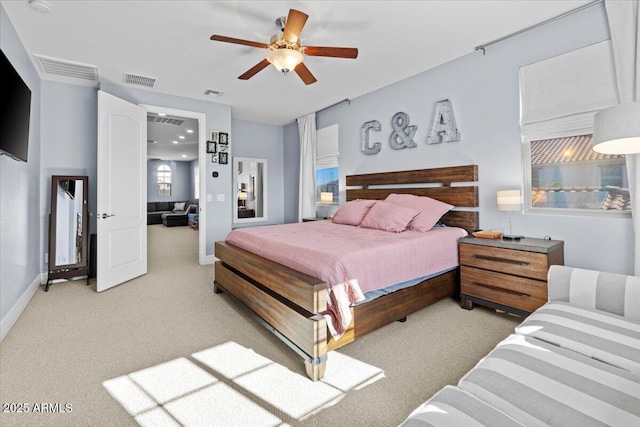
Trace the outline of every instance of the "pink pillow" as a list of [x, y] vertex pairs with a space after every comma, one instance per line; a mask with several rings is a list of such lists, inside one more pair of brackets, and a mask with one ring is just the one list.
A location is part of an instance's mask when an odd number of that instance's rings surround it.
[[419, 214], [419, 211], [415, 209], [381, 201], [377, 201], [370, 209], [360, 224], [360, 227], [369, 228], [398, 233], [406, 230], [408, 225], [415, 216]]
[[389, 195], [384, 201], [417, 210], [420, 212], [411, 222], [408, 226], [410, 230], [423, 232], [428, 231], [435, 226], [442, 216], [455, 206], [424, 196], [417, 196], [409, 194], [394, 194]]
[[375, 200], [358, 199], [347, 202], [340, 207], [334, 215], [332, 219], [333, 223], [358, 226], [369, 210], [376, 202]]

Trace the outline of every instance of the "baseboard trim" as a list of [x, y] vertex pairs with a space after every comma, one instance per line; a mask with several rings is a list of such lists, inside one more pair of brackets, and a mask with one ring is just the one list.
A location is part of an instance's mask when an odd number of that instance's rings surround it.
[[41, 285], [42, 280], [42, 276], [38, 275], [27, 288], [19, 298], [10, 310], [0, 322], [0, 342], [2, 342], [5, 337], [13, 326]]
[[205, 257], [204, 264], [201, 265], [210, 265], [216, 263], [214, 262], [218, 260], [214, 255], [208, 255]]

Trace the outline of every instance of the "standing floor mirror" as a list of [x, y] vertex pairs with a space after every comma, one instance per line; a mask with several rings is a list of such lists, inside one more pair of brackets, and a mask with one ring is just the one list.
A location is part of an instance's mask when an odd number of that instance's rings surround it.
[[58, 279], [69, 279], [87, 275], [87, 286], [89, 282], [89, 259], [88, 248], [89, 240], [88, 187], [88, 176], [61, 176], [53, 175], [52, 179], [51, 194], [51, 212], [49, 220], [49, 259], [48, 276], [45, 291], [48, 291], [51, 281]]

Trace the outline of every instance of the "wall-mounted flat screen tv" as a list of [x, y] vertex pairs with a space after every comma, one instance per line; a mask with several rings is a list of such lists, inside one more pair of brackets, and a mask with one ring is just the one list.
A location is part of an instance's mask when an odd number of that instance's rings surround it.
[[9, 61], [2, 50], [0, 50], [0, 75], [4, 76], [0, 81], [0, 86], [2, 89], [2, 96], [0, 96], [0, 116], [2, 119], [0, 122], [0, 154], [5, 154], [17, 160], [26, 162], [28, 155], [29, 131], [31, 96], [31, 91]]

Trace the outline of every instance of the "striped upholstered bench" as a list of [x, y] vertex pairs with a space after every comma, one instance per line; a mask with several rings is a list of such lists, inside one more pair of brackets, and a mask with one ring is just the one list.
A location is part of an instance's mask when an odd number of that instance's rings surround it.
[[536, 339], [513, 334], [501, 343], [460, 380], [458, 387], [526, 426], [555, 426], [559, 427], [578, 426], [640, 426], [640, 376], [626, 370], [604, 363], [571, 350], [565, 349]]
[[429, 400], [415, 410], [408, 418], [402, 426], [407, 427], [445, 427], [454, 426], [477, 427], [487, 426], [496, 427], [522, 427], [523, 425], [507, 415], [470, 394], [456, 387], [446, 386]]
[[548, 293], [549, 301], [530, 316], [516, 328], [516, 333], [539, 339], [586, 355], [624, 369], [640, 374], [640, 277], [615, 274], [553, 265], [549, 271]]
[[447, 386], [418, 408], [405, 421], [402, 426], [482, 426], [505, 425], [546, 426], [640, 426], [640, 277], [628, 276], [553, 265], [548, 273], [549, 301], [530, 316], [516, 328], [516, 332], [501, 343], [460, 380], [457, 387]]

